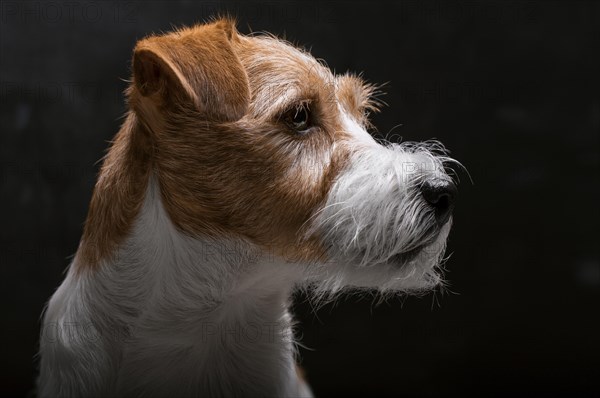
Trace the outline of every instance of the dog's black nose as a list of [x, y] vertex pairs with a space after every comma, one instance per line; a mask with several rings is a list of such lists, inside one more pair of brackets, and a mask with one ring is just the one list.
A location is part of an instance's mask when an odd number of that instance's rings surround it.
[[457, 194], [457, 187], [452, 181], [438, 178], [434, 178], [425, 181], [421, 186], [421, 192], [424, 198], [429, 204], [435, 208], [435, 216], [437, 221], [440, 226], [445, 224], [448, 220], [452, 212], [454, 205], [454, 201]]

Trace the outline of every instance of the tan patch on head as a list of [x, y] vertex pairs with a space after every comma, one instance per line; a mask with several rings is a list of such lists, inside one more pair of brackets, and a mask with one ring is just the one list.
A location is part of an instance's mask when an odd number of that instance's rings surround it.
[[[191, 234], [239, 235], [288, 257], [305, 259], [323, 255], [318, 242], [306, 242], [299, 239], [308, 220], [325, 200], [331, 184], [345, 163], [348, 154], [338, 142], [344, 134], [339, 123], [333, 75], [309, 55], [273, 38], [265, 37], [257, 38], [241, 37], [233, 45], [247, 75], [251, 95], [247, 114], [238, 121], [228, 123], [198, 122], [199, 115], [188, 114], [187, 121], [166, 128], [178, 134], [162, 134], [157, 145], [160, 149], [157, 167], [167, 209], [175, 223]], [[320, 127], [306, 136], [300, 136], [281, 123], [281, 114], [299, 102], [307, 102]]]
[[[357, 118], [365, 117], [365, 111], [374, 109], [369, 86], [352, 76], [334, 77], [331, 72], [308, 54], [272, 37], [239, 36], [230, 20], [213, 23], [143, 40], [136, 47], [134, 62], [134, 82], [129, 93], [130, 105], [134, 113], [120, 132], [106, 159], [93, 197], [80, 254], [91, 266], [109, 254], [129, 231], [141, 206], [150, 173], [155, 175], [160, 185], [163, 203], [174, 224], [183, 232], [193, 236], [242, 237], [288, 258], [293, 257], [296, 261], [321, 258], [324, 251], [317, 239], [301, 239], [309, 220], [325, 201], [334, 180], [347, 163], [351, 149], [349, 134], [343, 131], [339, 113], [340, 104]], [[292, 129], [280, 119], [285, 112], [300, 103], [305, 104], [310, 110], [315, 126], [305, 136]]]

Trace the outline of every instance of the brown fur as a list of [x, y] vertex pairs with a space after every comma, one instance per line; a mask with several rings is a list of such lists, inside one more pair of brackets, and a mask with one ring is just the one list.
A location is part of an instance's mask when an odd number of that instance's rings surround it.
[[138, 213], [142, 204], [152, 164], [152, 145], [148, 135], [138, 123], [135, 114], [129, 113], [121, 129], [115, 138], [110, 150], [104, 160], [99, 177], [94, 189], [76, 262], [80, 266], [94, 266], [102, 259], [110, 256], [116, 247], [127, 235], [131, 227], [132, 221]]
[[369, 116], [371, 112], [378, 112], [382, 103], [375, 98], [379, 93], [379, 88], [374, 85], [365, 83], [360, 77], [351, 74], [347, 74], [337, 77], [337, 96], [342, 104], [360, 123], [372, 127], [369, 122]]
[[[112, 253], [127, 235], [141, 206], [150, 175], [154, 175], [160, 186], [163, 203], [174, 224], [183, 232], [193, 236], [242, 237], [278, 254], [298, 260], [315, 259], [324, 254], [317, 239], [301, 240], [303, 227], [324, 201], [332, 183], [345, 164], [351, 150], [340, 123], [338, 103], [364, 124], [366, 111], [375, 109], [369, 99], [372, 89], [355, 76], [334, 77], [329, 71], [308, 54], [272, 37], [239, 36], [232, 21], [223, 19], [215, 22], [144, 39], [136, 45], [133, 64], [133, 83], [128, 92], [131, 111], [105, 159], [93, 196], [79, 253], [79, 266], [92, 268]], [[299, 135], [283, 123], [281, 114], [301, 102], [309, 105], [318, 126], [307, 135]]]

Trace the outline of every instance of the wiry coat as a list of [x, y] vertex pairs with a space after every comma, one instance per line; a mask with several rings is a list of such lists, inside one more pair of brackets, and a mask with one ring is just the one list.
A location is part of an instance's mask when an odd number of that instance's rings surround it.
[[[374, 88], [353, 75], [335, 76], [307, 53], [269, 36], [239, 36], [231, 20], [222, 20], [142, 40], [134, 49], [133, 82], [128, 91], [130, 110], [104, 161], [94, 192], [81, 243], [67, 276], [47, 306], [41, 338], [39, 396], [309, 396], [311, 391], [295, 370], [293, 332], [286, 304], [292, 289], [299, 284], [316, 283], [318, 293], [351, 286], [403, 291], [429, 288], [440, 281], [436, 268], [442, 257], [451, 222], [436, 226], [433, 211], [418, 194], [419, 184], [426, 178], [449, 179], [443, 165], [449, 161], [439, 144], [378, 145], [366, 131], [368, 112], [375, 110]], [[294, 110], [310, 112], [311, 128], [295, 132], [286, 119]]]

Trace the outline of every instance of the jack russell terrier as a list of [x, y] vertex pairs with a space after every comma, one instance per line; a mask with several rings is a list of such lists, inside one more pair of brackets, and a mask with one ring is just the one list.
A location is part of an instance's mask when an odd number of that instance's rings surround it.
[[297, 370], [291, 318], [287, 309], [291, 293], [296, 286], [312, 286], [311, 293], [322, 298], [347, 288], [370, 288], [385, 293], [424, 291], [441, 283], [440, 267], [450, 226], [456, 187], [446, 170], [454, 162], [438, 142], [390, 144], [376, 142], [368, 132], [368, 113], [377, 110], [374, 87], [352, 74], [336, 75], [304, 51], [270, 35], [245, 36], [237, 32], [233, 21], [223, 18], [209, 23], [139, 40], [133, 54], [133, 80], [127, 92], [129, 111], [103, 162], [93, 194], [81, 242], [66, 277], [47, 305], [41, 335], [38, 392], [41, 397], [144, 396], [310, 396], [312, 392]]

